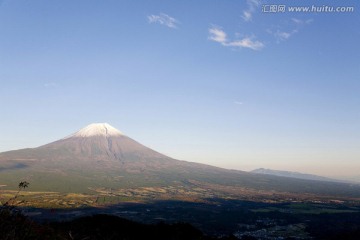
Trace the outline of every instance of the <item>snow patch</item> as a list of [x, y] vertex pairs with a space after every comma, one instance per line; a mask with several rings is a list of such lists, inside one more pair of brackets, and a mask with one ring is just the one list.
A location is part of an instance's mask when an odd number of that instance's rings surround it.
[[107, 137], [108, 136], [124, 136], [124, 134], [115, 128], [110, 125], [106, 123], [94, 123], [89, 125], [75, 133], [63, 139], [66, 139], [74, 137], [84, 137], [103, 136]]

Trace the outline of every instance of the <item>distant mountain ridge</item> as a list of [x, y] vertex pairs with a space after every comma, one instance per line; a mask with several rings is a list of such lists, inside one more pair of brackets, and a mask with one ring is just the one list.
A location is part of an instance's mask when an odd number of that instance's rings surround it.
[[322, 181], [333, 182], [346, 182], [340, 180], [329, 178], [321, 176], [303, 173], [297, 172], [288, 171], [280, 170], [267, 169], [263, 168], [260, 168], [250, 171], [252, 173], [262, 174], [266, 174], [276, 176], [294, 178], [308, 180]]

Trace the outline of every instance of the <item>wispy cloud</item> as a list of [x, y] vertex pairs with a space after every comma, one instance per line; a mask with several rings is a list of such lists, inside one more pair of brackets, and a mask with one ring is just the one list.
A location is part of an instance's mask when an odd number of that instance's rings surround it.
[[260, 4], [260, 0], [247, 0], [247, 9], [244, 10], [242, 16], [243, 20], [247, 22], [252, 20], [253, 13], [254, 13]]
[[239, 105], [243, 105], [243, 102], [237, 101], [235, 101], [234, 104]]
[[279, 30], [278, 30], [273, 34], [280, 40], [286, 40], [291, 37], [292, 34], [297, 32], [298, 31], [284, 32], [283, 32]]
[[293, 22], [298, 25], [302, 25], [309, 24], [313, 22], [313, 19], [302, 20], [302, 19], [293, 18], [291, 19], [292, 21]]
[[295, 18], [292, 18], [292, 21], [297, 24], [303, 24], [303, 21], [299, 19]]
[[44, 86], [46, 88], [53, 88], [58, 87], [58, 84], [54, 82], [48, 82], [50, 83], [45, 83]]
[[179, 23], [179, 21], [172, 17], [166, 14], [162, 13], [158, 14], [160, 15], [151, 15], [147, 16], [149, 24], [150, 23], [155, 23], [163, 25], [168, 27], [171, 28], [175, 29]]
[[291, 37], [299, 31], [296, 29], [291, 30], [287, 31], [283, 31], [279, 29], [273, 31], [269, 29], [267, 31], [268, 33], [273, 35], [276, 39], [276, 42], [279, 43], [279, 42], [288, 40]]
[[246, 37], [240, 40], [237, 40], [227, 43], [227, 46], [241, 47], [245, 48], [249, 48], [255, 50], [261, 50], [264, 46], [265, 45], [261, 42], [257, 40], [253, 40], [253, 38], [251, 37]]
[[267, 32], [275, 37], [278, 43], [282, 41], [286, 41], [287, 40], [295, 34], [299, 32], [300, 28], [301, 28], [305, 25], [312, 23], [313, 19], [301, 20], [303, 19], [292, 18], [290, 24], [292, 27], [292, 29], [288, 30], [283, 30], [279, 27], [275, 30], [268, 29]]
[[209, 39], [213, 41], [218, 42], [224, 45], [226, 44], [228, 40], [227, 39], [227, 35], [222, 29], [215, 27], [213, 27], [209, 29], [209, 35], [210, 33]]
[[211, 40], [219, 43], [224, 46], [228, 47], [232, 47], [247, 48], [254, 50], [261, 50], [265, 45], [261, 42], [257, 40], [254, 40], [254, 37], [245, 37], [241, 39], [230, 41], [227, 37], [227, 35], [221, 28], [217, 27], [212, 27], [210, 28], [209, 29], [209, 40]]

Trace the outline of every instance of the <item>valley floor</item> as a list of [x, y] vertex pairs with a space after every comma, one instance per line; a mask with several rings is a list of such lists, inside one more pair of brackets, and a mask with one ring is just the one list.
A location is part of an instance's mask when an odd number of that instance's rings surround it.
[[[94, 224], [86, 217], [96, 216], [100, 214], [127, 219], [143, 224], [152, 224], [149, 226], [156, 226], [160, 223], [170, 224], [187, 223], [209, 236], [217, 239], [226, 236], [232, 236], [232, 239], [259, 239], [263, 240], [292, 239], [360, 239], [360, 200], [352, 198], [342, 198], [331, 196], [317, 196], [309, 194], [298, 194], [282, 192], [264, 191], [243, 188], [225, 187], [221, 188], [215, 185], [208, 186], [197, 183], [196, 187], [179, 186], [130, 188], [122, 189], [108, 189], [104, 188], [90, 189], [95, 194], [82, 193], [39, 192], [23, 191], [13, 200], [18, 191], [2, 190], [0, 196], [0, 201], [3, 203], [11, 198], [10, 205], [21, 210], [22, 215], [24, 215], [40, 224], [48, 223], [55, 224], [54, 228], [63, 231], [71, 231], [61, 222], [78, 221], [74, 219], [87, 219], [88, 224]], [[87, 232], [82, 232], [79, 236], [85, 237]], [[103, 239], [94, 237], [88, 239]], [[77, 230], [70, 230], [75, 234]]]

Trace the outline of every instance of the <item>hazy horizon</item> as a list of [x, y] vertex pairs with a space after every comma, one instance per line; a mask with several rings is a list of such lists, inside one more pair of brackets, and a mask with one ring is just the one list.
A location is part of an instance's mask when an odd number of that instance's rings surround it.
[[[130, 137], [155, 150], [176, 159], [247, 171], [259, 168], [293, 171], [331, 177], [360, 179], [360, 93], [360, 46], [360, 29], [355, 26], [359, 19], [359, 1], [318, 1], [302, 0], [286, 1], [286, 12], [267, 12], [267, 7], [278, 2], [250, 0], [246, 1], [211, 1], [203, 2], [183, 1], [106, 1], [46, 1], [0, 0], [0, 76], [0, 107], [1, 111], [0, 132], [0, 152], [43, 145], [64, 137], [94, 122], [107, 122]], [[315, 6], [353, 7], [353, 12], [289, 12], [288, 6]]]

